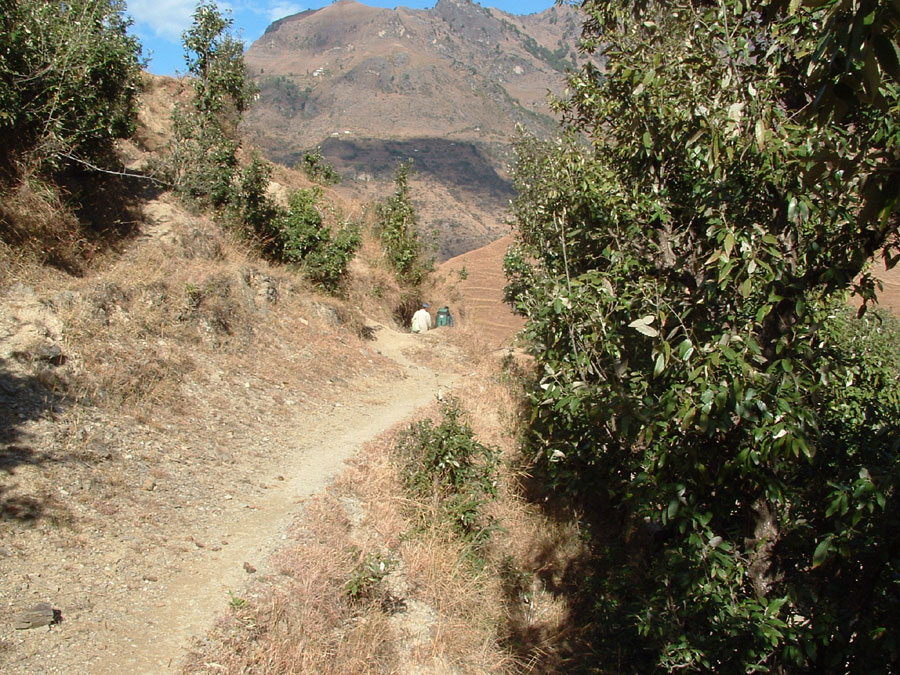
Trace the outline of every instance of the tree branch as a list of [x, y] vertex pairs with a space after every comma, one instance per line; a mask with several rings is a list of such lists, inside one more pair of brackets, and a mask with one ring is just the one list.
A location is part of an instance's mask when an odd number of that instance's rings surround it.
[[172, 184], [160, 180], [154, 176], [124, 171], [115, 171], [101, 168], [87, 161], [67, 153], [59, 153], [59, 156], [87, 167], [92, 170], [98, 172], [116, 176], [148, 180], [158, 185], [166, 187], [173, 187]]

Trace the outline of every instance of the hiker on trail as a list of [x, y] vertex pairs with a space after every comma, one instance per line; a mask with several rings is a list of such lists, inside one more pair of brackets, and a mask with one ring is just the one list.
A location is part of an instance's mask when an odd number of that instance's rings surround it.
[[432, 323], [431, 316], [428, 310], [429, 305], [425, 302], [420, 309], [414, 313], [411, 323], [411, 329], [413, 333], [424, 333], [432, 328]]
[[454, 325], [454, 321], [449, 309], [449, 307], [445, 306], [440, 308], [437, 313], [435, 325], [437, 327], [451, 327]]

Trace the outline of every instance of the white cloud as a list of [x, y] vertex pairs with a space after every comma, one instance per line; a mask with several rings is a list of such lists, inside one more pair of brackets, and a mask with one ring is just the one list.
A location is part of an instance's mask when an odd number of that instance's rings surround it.
[[303, 6], [296, 3], [288, 2], [280, 2], [269, 6], [267, 13], [270, 20], [274, 21], [284, 17], [298, 13], [305, 9]]
[[[191, 25], [194, 12], [199, 0], [128, 0], [128, 14], [136, 21], [135, 32], [146, 34], [151, 33], [156, 37], [175, 42], [180, 42], [182, 32]], [[244, 25], [248, 23], [256, 23], [263, 18], [270, 22], [305, 10], [307, 6], [288, 0], [218, 0], [217, 5], [220, 11], [236, 19], [232, 30], [247, 30], [254, 32], [255, 26]], [[249, 18], [260, 17], [254, 21]]]
[[129, 0], [128, 5], [128, 12], [137, 22], [149, 26], [157, 36], [179, 41], [182, 32], [191, 24], [193, 13], [197, 4], [196, 0]]

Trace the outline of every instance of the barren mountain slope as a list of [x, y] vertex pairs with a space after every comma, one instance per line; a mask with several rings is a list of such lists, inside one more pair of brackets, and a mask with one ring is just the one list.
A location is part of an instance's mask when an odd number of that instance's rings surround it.
[[[249, 70], [263, 90], [248, 122], [249, 129], [275, 144], [263, 146], [285, 154], [308, 149], [335, 133], [360, 138], [390, 138], [447, 137], [481, 143], [506, 142], [518, 121], [539, 132], [556, 129], [546, 101], [546, 91], [562, 89], [561, 74], [573, 62], [578, 29], [572, 9], [554, 8], [529, 21], [475, 5], [467, 0], [440, 0], [433, 10], [377, 9], [349, 0], [341, 0], [322, 9], [300, 13], [274, 23], [245, 55]], [[525, 32], [533, 28], [539, 38]], [[278, 125], [262, 127], [262, 121]]]
[[341, 0], [322, 9], [304, 12], [278, 21], [247, 51], [246, 62], [262, 91], [245, 124], [250, 136], [271, 159], [291, 165], [316, 146], [348, 178], [343, 189], [366, 194], [384, 190], [398, 162], [414, 158], [420, 173], [422, 210], [428, 217], [425, 227], [438, 227], [441, 260], [488, 243], [507, 231], [501, 218], [511, 191], [506, 173], [517, 123], [542, 136], [554, 133], [557, 124], [548, 107], [547, 92], [563, 89], [565, 68], [573, 63], [580, 26], [577, 13], [570, 7], [555, 7], [535, 16], [516, 17], [463, 0], [440, 0], [433, 10], [377, 9], [349, 0]]

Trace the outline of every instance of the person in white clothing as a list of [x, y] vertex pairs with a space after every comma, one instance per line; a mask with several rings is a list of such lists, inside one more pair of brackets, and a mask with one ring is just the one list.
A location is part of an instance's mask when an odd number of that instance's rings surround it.
[[414, 313], [411, 323], [411, 329], [413, 333], [424, 333], [432, 328], [432, 321], [431, 316], [428, 310], [429, 305], [425, 302], [422, 307]]

